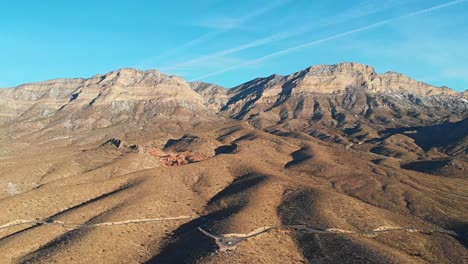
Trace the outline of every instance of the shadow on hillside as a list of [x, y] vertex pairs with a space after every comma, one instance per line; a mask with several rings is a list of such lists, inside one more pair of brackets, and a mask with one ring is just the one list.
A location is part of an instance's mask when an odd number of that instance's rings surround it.
[[447, 145], [455, 142], [462, 139], [468, 135], [468, 118], [461, 121], [452, 123], [451, 122], [427, 126], [417, 127], [409, 127], [386, 129], [380, 133], [385, 136], [379, 140], [383, 140], [393, 135], [398, 134], [403, 134], [415, 140], [416, 144], [426, 151], [434, 147], [439, 147]]

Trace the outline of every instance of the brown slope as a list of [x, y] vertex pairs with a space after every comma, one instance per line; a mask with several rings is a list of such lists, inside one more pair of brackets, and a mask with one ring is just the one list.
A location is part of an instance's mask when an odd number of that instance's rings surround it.
[[[363, 87], [333, 94], [304, 91], [296, 95], [296, 87], [291, 89], [291, 96], [274, 96], [281, 88], [269, 89], [289, 77], [274, 76], [255, 80], [225, 94], [213, 86], [201, 84], [194, 88], [170, 78], [154, 83], [153, 78], [131, 70], [121, 75], [115, 74], [108, 86], [100, 86], [101, 96], [80, 103], [79, 96], [51, 115], [27, 121], [23, 119], [0, 130], [0, 207], [5, 209], [0, 216], [0, 225], [18, 219], [44, 219], [37, 224], [20, 225], [0, 230], [0, 263], [87, 263], [91, 262], [108, 263], [304, 263], [462, 263], [467, 258], [466, 247], [468, 189], [465, 177], [451, 177], [451, 168], [421, 171], [417, 159], [446, 160], [464, 139], [464, 123], [443, 124], [463, 117], [463, 112], [456, 113], [458, 105], [440, 110], [440, 115], [452, 113], [452, 117], [436, 123], [439, 112], [424, 112], [415, 98], [393, 99], [403, 111], [414, 108], [422, 114], [401, 117], [390, 123], [380, 120], [392, 111], [382, 106], [381, 91], [369, 92]], [[201, 227], [217, 235], [229, 233], [245, 234], [269, 225], [278, 227], [240, 242], [234, 252], [218, 252], [215, 241], [199, 231]], [[317, 78], [335, 86], [351, 76], [361, 82], [369, 77], [336, 66], [323, 71], [308, 69], [314, 75], [306, 82], [313, 83]], [[178, 153], [191, 152], [206, 152], [206, 159], [171, 168], [151, 153], [155, 150]], [[229, 120], [215, 115], [205, 100], [218, 97], [218, 92], [230, 99], [224, 112], [247, 110], [242, 120]], [[124, 107], [116, 115], [111, 109], [112, 103], [127, 97], [128, 101], [150, 106], [134, 113]], [[127, 220], [155, 219], [188, 215], [193, 218], [108, 226], [92, 226], [104, 222], [116, 223]], [[44, 129], [31, 131], [21, 137], [11, 133], [28, 123], [40, 122]], [[344, 230], [358, 233], [315, 232], [283, 227], [300, 224], [316, 230]], [[444, 96], [457, 103], [458, 97], [447, 94], [441, 97], [421, 96], [423, 104], [436, 104]], [[400, 228], [428, 229], [433, 231], [398, 230], [370, 235], [360, 231]], [[368, 151], [378, 146], [399, 154], [390, 158]], [[82, 119], [106, 120], [108, 125], [82, 125]], [[450, 136], [428, 145], [433, 134]], [[349, 76], [340, 81], [340, 77], [312, 77], [318, 74], [328, 74]], [[161, 108], [154, 106], [151, 97], [168, 103]], [[70, 117], [74, 125], [64, 130], [65, 117]], [[362, 72], [372, 73], [368, 67], [353, 65]], [[201, 108], [190, 108], [184, 103], [186, 99]], [[185, 88], [191, 88], [201, 94], [192, 96]], [[75, 225], [49, 224], [54, 221], [61, 221]], [[374, 110], [368, 116], [362, 111], [366, 108]], [[163, 88], [177, 93], [168, 94]], [[279, 100], [278, 106], [270, 107]]]
[[[273, 75], [269, 77], [255, 79], [229, 91], [230, 98], [222, 110], [237, 119], [245, 120], [258, 127], [271, 131], [283, 128], [287, 130], [302, 131], [321, 139], [346, 144], [356, 144], [379, 139], [381, 133], [390, 128], [406, 130], [435, 124], [455, 122], [468, 118], [468, 101], [465, 95], [446, 88], [438, 88], [409, 78], [401, 74], [390, 72], [378, 75], [371, 66], [353, 63], [343, 63], [334, 65], [320, 65], [286, 76]], [[453, 153], [448, 146], [444, 146], [442, 152]], [[445, 133], [441, 129], [439, 134]], [[426, 150], [428, 146], [421, 146]], [[460, 132], [466, 135], [466, 131]]]
[[[138, 219], [191, 215], [195, 219], [105, 227], [81, 228], [72, 230], [52, 225], [40, 225], [25, 230], [20, 226], [2, 233], [0, 248], [5, 256], [19, 261], [46, 263], [55, 261], [81, 263], [95, 260], [103, 263], [130, 262], [193, 262], [208, 263], [251, 262], [270, 263], [278, 261], [326, 263], [340, 261], [346, 263], [362, 262], [419, 263], [431, 262], [460, 264], [466, 252], [458, 237], [435, 233], [426, 234], [399, 232], [369, 236], [338, 234], [313, 235], [298, 231], [271, 231], [240, 243], [233, 253], [216, 253], [216, 244], [196, 229], [201, 226], [216, 234], [231, 233], [248, 233], [260, 227], [276, 225], [306, 225], [315, 229], [337, 228], [345, 230], [370, 230], [382, 227], [444, 228], [462, 235], [466, 230], [466, 180], [441, 178], [372, 162], [377, 157], [373, 154], [345, 148], [338, 144], [326, 143], [311, 137], [281, 137], [260, 131], [251, 126], [234, 122], [222, 129], [208, 126], [191, 132], [199, 138], [219, 138], [219, 145], [237, 144], [237, 152], [230, 154], [220, 154], [206, 160], [178, 167], [167, 167], [155, 160], [147, 162], [150, 157], [144, 152], [136, 153], [97, 142], [93, 144], [61, 148], [50, 143], [46, 148], [55, 151], [44, 151], [33, 160], [29, 157], [11, 156], [3, 161], [17, 162], [10, 169], [32, 163], [62, 158], [46, 172], [41, 186], [28, 190], [23, 187], [38, 181], [33, 177], [26, 177], [27, 171], [9, 179], [19, 186], [20, 193], [3, 197], [0, 201], [2, 208], [7, 208], [0, 222], [4, 223], [16, 219], [49, 218], [59, 221], [88, 224]], [[142, 142], [152, 142], [162, 148], [166, 143], [156, 143], [152, 138], [137, 138]], [[40, 153], [38, 148], [31, 146], [28, 153]], [[163, 134], [155, 135], [159, 138], [173, 141]], [[129, 137], [124, 139], [128, 146], [134, 142]], [[180, 147], [191, 147], [188, 139]], [[199, 140], [194, 142], [193, 148], [200, 144]], [[8, 172], [0, 178], [10, 177]], [[75, 173], [66, 175], [66, 170]], [[31, 171], [38, 166], [32, 164]]]

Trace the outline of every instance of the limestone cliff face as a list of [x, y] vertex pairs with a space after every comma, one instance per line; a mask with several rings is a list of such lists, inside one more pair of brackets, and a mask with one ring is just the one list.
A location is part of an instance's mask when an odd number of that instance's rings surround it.
[[189, 101], [196, 104], [203, 104], [203, 98], [198, 94], [190, 89], [189, 84], [183, 79], [179, 77], [165, 75], [156, 70], [144, 71], [140, 71], [133, 69], [122, 69], [120, 70], [111, 72], [105, 75], [99, 75], [85, 81], [82, 88], [76, 91], [78, 94], [77, 99], [82, 99], [79, 97], [84, 96], [85, 101], [93, 98], [95, 104], [108, 104], [117, 101], [144, 101], [158, 99], [164, 102], [174, 100]]
[[274, 96], [280, 93], [293, 95], [304, 93], [310, 93], [331, 94], [343, 92], [349, 88], [362, 87], [369, 92], [379, 93], [386, 92], [394, 92], [413, 93], [421, 96], [436, 95], [445, 95], [460, 96], [460, 94], [448, 88], [439, 88], [417, 81], [399, 73], [389, 72], [378, 75], [371, 66], [355, 63], [341, 63], [333, 65], [322, 65], [314, 66], [288, 76], [284, 76], [275, 75], [265, 78], [260, 78], [248, 83], [242, 85], [234, 89], [238, 91], [248, 89], [257, 83], [265, 82], [264, 92], [264, 96]]
[[0, 89], [0, 123], [19, 117], [22, 115], [36, 115], [43, 116], [51, 113], [70, 100], [70, 96], [82, 83], [85, 79], [55, 79], [57, 80], [46, 81], [37, 83], [25, 84], [14, 88]]
[[15, 121], [30, 121], [58, 115], [70, 115], [75, 119], [86, 119], [90, 123], [97, 120], [110, 119], [122, 120], [129, 117], [136, 118], [144, 117], [149, 118], [156, 115], [164, 115], [169, 116], [178, 111], [178, 113], [195, 111], [208, 112], [204, 104], [204, 98], [190, 88], [189, 83], [179, 77], [165, 75], [156, 70], [142, 71], [131, 69], [121, 69], [102, 75], [97, 75], [87, 79], [60, 79], [37, 83], [26, 84], [13, 88], [0, 90], [0, 124]]
[[459, 93], [447, 88], [438, 88], [412, 79], [402, 74], [391, 72], [378, 75], [372, 67], [356, 63], [341, 63], [333, 65], [317, 65], [287, 76], [273, 75], [266, 78], [258, 78], [231, 89], [226, 89], [215, 84], [199, 83], [190, 83], [179, 77], [165, 75], [155, 70], [143, 71], [132, 69], [122, 69], [84, 79], [59, 79], [36, 83], [27, 84], [8, 89], [0, 89], [0, 126], [14, 123], [23, 125], [36, 120], [41, 121], [33, 129], [43, 128], [51, 124], [60, 124], [71, 129], [75, 127], [104, 127], [128, 121], [144, 123], [154, 119], [161, 119], [192, 123], [211, 118], [220, 112], [236, 119], [244, 119], [260, 126], [269, 126], [299, 119], [301, 124], [322, 124], [326, 126], [344, 126], [359, 122], [374, 126], [406, 126], [430, 123], [438, 120], [449, 119], [454, 121], [466, 118], [468, 114], [468, 93]]
[[368, 84], [372, 84], [378, 76], [372, 67], [365, 65], [353, 63], [340, 63], [342, 64], [330, 65], [320, 65], [312, 67], [300, 72], [291, 75], [287, 78], [293, 83], [293, 88], [297, 88], [295, 93], [308, 92], [330, 94], [344, 91], [347, 87], [357, 87]]
[[405, 93], [412, 93], [416, 95], [423, 96], [443, 95], [450, 96], [464, 96], [446, 87], [435, 87], [422, 82], [417, 81], [406, 76], [402, 74], [394, 72], [386, 72], [386, 73], [379, 75], [378, 81], [376, 82], [370, 90], [376, 92], [385, 92], [389, 91]]
[[299, 72], [286, 76], [273, 75], [269, 77], [256, 79], [239, 86], [229, 91], [230, 98], [222, 110], [228, 113], [233, 117], [238, 119], [261, 118], [272, 121], [269, 124], [293, 119], [320, 120], [330, 123], [342, 123], [346, 118], [350, 121], [355, 121], [357, 116], [368, 118], [374, 117], [385, 122], [395, 118], [400, 119], [408, 115], [416, 123], [418, 118], [433, 120], [443, 118], [450, 115], [459, 120], [467, 117], [468, 107], [468, 101], [465, 93], [458, 93], [448, 88], [438, 88], [412, 79], [402, 74], [391, 72], [378, 75], [373, 68], [366, 65], [354, 63], [342, 63], [334, 65], [322, 65], [311, 67]]
[[322, 93], [326, 94], [343, 92], [350, 87], [364, 87], [370, 92], [380, 93], [385, 92], [396, 92], [413, 93], [421, 96], [430, 95], [458, 95], [458, 93], [448, 88], [439, 88], [417, 81], [399, 73], [393, 72], [388, 72], [378, 75], [371, 66], [355, 63], [341, 63], [333, 65], [318, 65], [288, 76], [287, 81], [291, 81], [294, 88], [294, 93], [309, 92]]
[[214, 111], [219, 111], [222, 106], [224, 106], [228, 99], [228, 90], [222, 87], [215, 84], [199, 82], [193, 82], [189, 84], [193, 90], [202, 96], [204, 101], [204, 105], [211, 107]]

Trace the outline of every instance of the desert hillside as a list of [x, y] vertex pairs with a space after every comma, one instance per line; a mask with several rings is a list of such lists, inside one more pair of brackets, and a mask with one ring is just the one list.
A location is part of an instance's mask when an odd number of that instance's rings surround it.
[[153, 70], [122, 69], [88, 78], [50, 80], [0, 90], [0, 263], [468, 263], [468, 96], [445, 87], [434, 87], [394, 72], [379, 74], [370, 66], [354, 63], [341, 63], [334, 65], [317, 65], [287, 76], [274, 75], [255, 79], [229, 89], [213, 84], [191, 82]]

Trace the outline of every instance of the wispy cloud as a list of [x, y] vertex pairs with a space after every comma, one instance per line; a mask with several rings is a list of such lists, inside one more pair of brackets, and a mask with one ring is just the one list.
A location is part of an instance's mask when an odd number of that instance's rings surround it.
[[[451, 19], [444, 19], [447, 14], [442, 13], [418, 18], [417, 23], [405, 23], [405, 26], [395, 27], [394, 29], [398, 37], [393, 41], [387, 41], [387, 39], [373, 38], [363, 41], [359, 39], [347, 41], [346, 46], [342, 46], [342, 52], [344, 54], [358, 50], [359, 54], [379, 70], [385, 71], [389, 69], [403, 72], [407, 75], [415, 79], [434, 85], [445, 85], [450, 87], [459, 91], [468, 88], [467, 82], [468, 68], [463, 56], [460, 56], [464, 51], [466, 47], [466, 42], [464, 34], [454, 35], [451, 30], [457, 25], [458, 18], [462, 18], [463, 14], [455, 14], [451, 13]], [[466, 27], [462, 26], [458, 30], [463, 33]], [[437, 23], [437, 27], [432, 26], [435, 22]]]
[[[174, 74], [180, 76], [194, 76], [201, 75], [209, 71], [213, 71], [224, 68], [227, 65], [232, 65], [243, 64], [247, 62], [248, 60], [237, 57], [231, 56], [219, 56], [212, 60], [206, 60], [199, 63], [196, 67], [192, 67], [180, 68], [169, 73]], [[165, 72], [167, 71], [162, 71]]]
[[277, 57], [283, 56], [302, 49], [326, 42], [344, 37], [375, 28], [394, 22], [398, 20], [428, 13], [445, 8], [459, 4], [468, 0], [455, 0], [428, 8], [423, 9], [381, 21], [365, 26], [334, 35], [288, 48], [263, 56], [259, 58], [247, 61], [241, 64], [234, 65], [221, 70], [215, 71], [193, 79], [191, 81], [202, 80], [209, 77], [218, 75], [239, 68], [243, 66], [251, 65], [261, 63], [267, 60]]
[[287, 31], [275, 34], [271, 36], [265, 38], [259, 39], [234, 47], [223, 50], [207, 55], [168, 66], [161, 69], [163, 71], [170, 71], [193, 65], [199, 66], [206, 61], [212, 60], [216, 60], [217, 58], [232, 54], [248, 49], [261, 46], [290, 37], [309, 31], [309, 30], [305, 28], [301, 28], [293, 31]]
[[315, 21], [314, 24], [309, 24], [299, 27], [294, 30], [286, 30], [267, 37], [258, 39], [230, 48], [189, 60], [164, 67], [160, 69], [165, 72], [178, 71], [183, 68], [194, 65], [198, 67], [206, 60], [217, 60], [218, 57], [222, 57], [253, 48], [263, 46], [300, 35], [321, 27], [325, 27], [361, 18], [386, 10], [389, 8], [394, 7], [397, 2], [400, 4], [404, 1], [396, 0], [384, 0], [376, 4], [367, 2], [358, 4], [358, 5], [346, 10], [338, 15], [330, 17], [320, 21]]
[[145, 68], [152, 65], [156, 62], [165, 57], [179, 53], [184, 51], [190, 48], [205, 42], [217, 36], [242, 25], [250, 20], [254, 18], [265, 14], [269, 12], [278, 7], [286, 4], [293, 0], [276, 0], [241, 17], [235, 18], [212, 18], [211, 21], [207, 20], [203, 23], [205, 27], [208, 27], [216, 31], [211, 31], [189, 41], [184, 44], [175, 47], [171, 49], [167, 50], [156, 56], [150, 58], [139, 64], [137, 67]]
[[203, 27], [214, 29], [224, 30], [228, 30], [240, 27], [246, 22], [254, 18], [270, 12], [270, 11], [291, 1], [292, 0], [276, 0], [260, 8], [256, 9], [249, 13], [241, 17], [232, 17], [224, 15], [217, 15], [210, 17], [204, 18], [199, 21], [193, 23], [193, 25]]
[[236, 18], [223, 16], [217, 16], [206, 19], [205, 19], [201, 21], [193, 23], [194, 26], [196, 26], [213, 29], [227, 30], [238, 27], [242, 24], [242, 20], [240, 18]]

